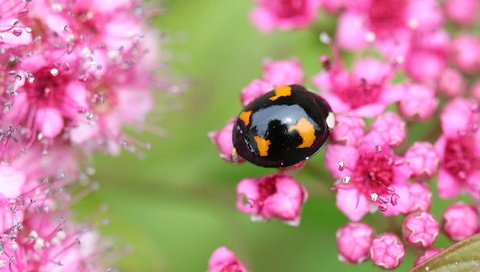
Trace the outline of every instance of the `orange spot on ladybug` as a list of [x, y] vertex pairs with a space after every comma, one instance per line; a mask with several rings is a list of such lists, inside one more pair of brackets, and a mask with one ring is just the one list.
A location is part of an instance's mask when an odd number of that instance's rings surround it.
[[269, 98], [269, 100], [274, 101], [280, 98], [281, 97], [286, 97], [291, 95], [291, 87], [289, 86], [283, 86], [285, 87], [281, 87], [274, 90], [275, 94], [275, 95]]
[[312, 146], [316, 138], [315, 134], [315, 130], [312, 124], [307, 120], [304, 118], [300, 118], [296, 125], [290, 126], [289, 131], [292, 131], [297, 130], [299, 134], [302, 139], [302, 143], [296, 147], [299, 148], [308, 148]]
[[253, 137], [256, 143], [259, 154], [261, 157], [265, 157], [268, 156], [268, 152], [271, 141], [269, 140], [264, 139], [260, 136], [257, 135]]
[[239, 119], [246, 125], [244, 126], [248, 126], [250, 122], [250, 118], [252, 111], [244, 111], [246, 112], [242, 112], [239, 116]]

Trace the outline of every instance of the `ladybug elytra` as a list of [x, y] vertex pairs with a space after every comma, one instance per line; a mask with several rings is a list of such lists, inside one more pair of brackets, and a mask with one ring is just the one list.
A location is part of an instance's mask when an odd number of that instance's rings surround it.
[[275, 89], [257, 98], [247, 105], [239, 114], [233, 128], [232, 138], [234, 149], [231, 157], [239, 156], [256, 165], [264, 167], [285, 167], [293, 165], [307, 159], [313, 155], [323, 146], [335, 124], [335, 119], [330, 106], [323, 98], [307, 90], [302, 85], [290, 85]]

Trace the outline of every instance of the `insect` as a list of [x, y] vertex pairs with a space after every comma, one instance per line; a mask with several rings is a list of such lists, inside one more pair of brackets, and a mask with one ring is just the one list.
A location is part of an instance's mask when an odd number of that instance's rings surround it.
[[264, 167], [285, 167], [293, 165], [307, 159], [313, 155], [323, 146], [335, 124], [335, 118], [331, 108], [327, 101], [321, 97], [309, 91], [300, 85], [291, 85], [277, 88], [257, 98], [246, 106], [239, 114], [233, 128], [232, 139], [234, 148], [231, 155], [234, 160], [239, 156], [256, 165]]

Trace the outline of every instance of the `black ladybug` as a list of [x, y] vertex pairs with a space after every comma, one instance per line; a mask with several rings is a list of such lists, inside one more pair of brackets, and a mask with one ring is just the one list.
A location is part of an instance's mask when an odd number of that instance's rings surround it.
[[291, 166], [309, 158], [321, 148], [328, 138], [331, 130], [334, 126], [335, 120], [331, 107], [323, 98], [307, 90], [302, 85], [290, 85], [275, 89], [259, 97], [247, 105], [238, 116], [233, 129], [232, 139], [234, 148], [232, 157], [240, 156], [253, 164], [264, 167], [273, 167], [277, 168]]

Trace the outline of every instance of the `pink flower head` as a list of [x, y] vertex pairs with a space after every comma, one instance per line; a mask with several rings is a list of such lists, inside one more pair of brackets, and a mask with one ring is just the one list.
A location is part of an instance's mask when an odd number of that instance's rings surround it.
[[218, 131], [210, 132], [208, 136], [212, 142], [216, 145], [220, 153], [221, 158], [228, 162], [233, 162], [240, 163], [244, 161], [241, 157], [234, 158], [232, 153], [234, 148], [232, 141], [232, 133], [235, 120], [232, 119], [224, 128]]
[[452, 43], [450, 51], [451, 57], [459, 69], [463, 72], [470, 74], [474, 74], [480, 72], [480, 41], [478, 37], [465, 35], [460, 35], [455, 38]]
[[412, 213], [406, 217], [403, 223], [402, 228], [402, 232], [405, 239], [408, 243], [415, 247], [424, 248], [428, 248], [432, 246], [439, 232], [439, 225], [432, 215], [426, 212], [423, 211], [419, 212]]
[[373, 264], [382, 268], [390, 270], [398, 267], [402, 262], [405, 255], [405, 250], [404, 246], [400, 240], [395, 234], [385, 233], [375, 238], [372, 242], [370, 250], [370, 257]]
[[335, 142], [342, 143], [348, 145], [356, 145], [362, 139], [365, 134], [365, 123], [363, 119], [359, 117], [351, 115], [339, 114], [341, 115], [336, 116], [336, 123], [335, 127], [332, 132], [331, 137]]
[[453, 241], [460, 241], [465, 239], [471, 236], [479, 231], [480, 224], [478, 211], [472, 206], [462, 203], [457, 203], [450, 206], [444, 211], [443, 218], [443, 230], [446, 235]]
[[239, 210], [244, 213], [251, 214], [254, 221], [259, 220], [268, 220], [275, 218], [280, 220], [290, 225], [297, 226], [300, 222], [301, 207], [307, 198], [307, 194], [304, 188], [298, 182], [288, 175], [282, 174], [275, 174], [256, 179], [243, 179], [237, 186], [237, 201], [236, 205]]
[[459, 71], [452, 69], [447, 68], [443, 71], [438, 84], [438, 88], [440, 92], [449, 98], [453, 98], [462, 95], [466, 90], [466, 84], [465, 80], [463, 76]]
[[438, 100], [434, 90], [424, 85], [416, 84], [410, 84], [405, 86], [403, 85], [397, 87], [399, 92], [403, 92], [403, 95], [399, 103], [399, 111], [401, 115], [411, 120], [418, 121], [422, 121], [430, 119], [433, 115], [438, 105]]
[[315, 0], [255, 0], [256, 6], [251, 15], [251, 21], [261, 32], [270, 32], [274, 30], [283, 30], [283, 31], [306, 27], [312, 23], [319, 8], [319, 1]]
[[325, 164], [327, 169], [337, 180], [336, 184], [337, 194], [337, 206], [351, 221], [358, 221], [373, 208], [377, 208], [384, 212], [388, 210], [389, 208], [398, 204], [400, 196], [396, 190], [406, 185], [411, 172], [400, 157], [396, 156], [388, 146], [375, 145], [371, 145], [371, 148], [363, 147], [355, 148], [355, 147], [331, 144], [327, 147], [325, 157]]
[[247, 270], [242, 263], [237, 258], [234, 253], [225, 247], [220, 247], [213, 252], [209, 260], [209, 265], [208, 272], [247, 272]]
[[410, 147], [404, 155], [405, 161], [412, 171], [412, 176], [418, 180], [423, 181], [429, 179], [434, 176], [437, 172], [440, 159], [433, 145], [427, 142], [417, 142]]
[[241, 101], [244, 106], [246, 105], [258, 97], [276, 88], [293, 84], [302, 84], [304, 77], [304, 72], [299, 62], [294, 59], [289, 59], [291, 60], [266, 61], [263, 66], [263, 70], [262, 79], [252, 81], [250, 84], [241, 91]]
[[405, 56], [403, 67], [407, 75], [414, 80], [426, 83], [432, 83], [438, 80], [446, 66], [447, 62], [449, 45], [449, 38], [448, 33], [444, 30], [439, 30], [416, 34], [411, 38], [409, 46]]
[[400, 146], [404, 141], [406, 137], [406, 125], [404, 121], [396, 114], [392, 112], [387, 112], [377, 117], [372, 125], [370, 133], [363, 139], [369, 144], [376, 143], [374, 144], [380, 146], [385, 144], [393, 148]]
[[388, 82], [392, 76], [393, 72], [390, 66], [375, 59], [366, 59], [356, 63], [351, 74], [348, 74], [339, 64], [333, 64], [327, 71], [316, 76], [313, 81], [316, 87], [321, 90], [321, 94], [329, 103], [335, 113], [348, 113], [362, 117], [373, 117], [378, 115], [384, 111], [388, 105], [399, 100], [400, 94], [388, 86]]
[[435, 249], [431, 248], [433, 249], [428, 249], [419, 256], [418, 257], [415, 261], [414, 265], [417, 266], [428, 260], [442, 251], [444, 249]]
[[457, 196], [464, 190], [468, 192], [474, 199], [480, 199], [480, 182], [478, 178], [480, 177], [480, 156], [478, 150], [480, 150], [479, 140], [480, 134], [476, 128], [478, 121], [477, 105], [469, 100], [462, 98], [457, 98], [446, 105], [441, 115], [441, 119], [443, 135], [439, 139], [435, 145], [437, 151], [442, 162], [438, 180], [438, 193], [441, 198], [453, 198]]
[[447, 0], [445, 6], [446, 15], [447, 15], [449, 19], [458, 24], [465, 26], [472, 26], [477, 18], [480, 7], [479, 1], [475, 0]]
[[364, 48], [369, 43], [373, 43], [377, 45], [382, 46], [387, 43], [396, 43], [396, 46], [408, 46], [408, 40], [404, 37], [411, 35], [411, 32], [427, 32], [440, 28], [444, 20], [441, 9], [437, 2], [433, 0], [415, 1], [393, 0], [371, 1], [345, 1], [346, 10], [339, 19], [339, 25], [337, 31], [337, 38], [341, 48], [349, 50], [359, 50]]
[[339, 229], [336, 234], [337, 244], [338, 249], [339, 253], [339, 259], [344, 262], [354, 264], [362, 263], [369, 258], [369, 252], [370, 246], [374, 236], [374, 230], [369, 226], [365, 224], [361, 223], [349, 223], [349, 224]]

